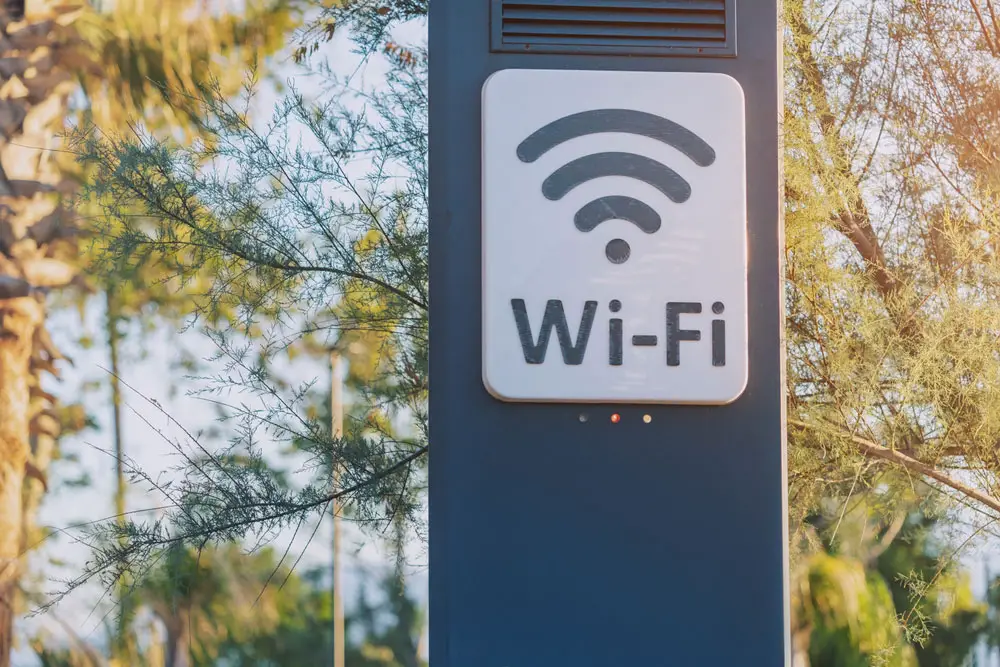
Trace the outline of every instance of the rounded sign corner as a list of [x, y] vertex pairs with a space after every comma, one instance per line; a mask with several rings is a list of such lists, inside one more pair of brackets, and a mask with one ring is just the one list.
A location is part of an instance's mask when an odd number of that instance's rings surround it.
[[748, 385], [748, 374], [744, 372], [742, 376], [742, 380], [736, 391], [728, 398], [724, 399], [717, 404], [721, 406], [731, 405], [738, 401], [746, 392]]
[[497, 390], [489, 380], [488, 372], [485, 364], [484, 363], [482, 375], [482, 384], [486, 391], [494, 398], [503, 402], [515, 402], [513, 398], [505, 395], [503, 392]]
[[484, 95], [493, 83], [497, 80], [505, 77], [518, 70], [507, 68], [505, 69], [501, 69], [494, 72], [487, 77], [484, 82], [481, 89]]
[[744, 88], [739, 80], [735, 77], [727, 73], [717, 72], [710, 75], [725, 82], [733, 89], [739, 92], [740, 96], [743, 97], [745, 93]]

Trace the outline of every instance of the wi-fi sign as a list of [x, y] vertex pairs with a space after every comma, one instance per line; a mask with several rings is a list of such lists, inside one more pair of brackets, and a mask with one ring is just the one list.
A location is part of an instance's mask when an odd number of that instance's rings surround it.
[[[748, 378], [746, 161], [745, 98], [737, 80], [717, 73], [508, 69], [490, 75], [482, 90], [482, 190], [481, 194], [483, 382], [490, 394], [506, 401], [718, 404], [731, 402], [742, 393]], [[461, 205], [439, 211], [454, 234], [474, 234]], [[444, 280], [474, 280], [474, 270], [445, 275]], [[450, 150], [474, 150], [458, 134]], [[466, 111], [456, 101], [455, 116]], [[456, 177], [439, 170], [437, 178]]]
[[[716, 161], [716, 151], [698, 135], [677, 123], [655, 114], [629, 109], [608, 108], [585, 111], [566, 116], [550, 123], [535, 131], [517, 147], [518, 158], [524, 163], [532, 163], [553, 148], [565, 142], [596, 133], [622, 133], [644, 136], [675, 148], [700, 167], [708, 167]], [[605, 151], [580, 157], [560, 167], [545, 179], [541, 186], [543, 195], [549, 200], [558, 201], [579, 185], [603, 177], [618, 176], [636, 179], [654, 187], [675, 203], [682, 204], [690, 198], [692, 191], [690, 183], [672, 168], [655, 159], [629, 152]], [[611, 194], [592, 200], [577, 211], [574, 220], [576, 228], [583, 232], [590, 232], [606, 221], [619, 220], [630, 222], [647, 234], [654, 234], [661, 228], [662, 219], [659, 213], [648, 203], [627, 195]], [[608, 260], [617, 265], [626, 262], [632, 253], [628, 241], [617, 238], [609, 241], [604, 251]]]

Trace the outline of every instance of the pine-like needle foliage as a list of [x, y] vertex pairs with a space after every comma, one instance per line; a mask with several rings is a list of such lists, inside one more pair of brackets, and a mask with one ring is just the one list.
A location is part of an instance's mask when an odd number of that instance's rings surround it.
[[[938, 490], [971, 502], [991, 519], [998, 516], [1000, 492], [995, 473], [1000, 471], [1000, 356], [996, 353], [1000, 325], [1000, 263], [995, 248], [1000, 219], [996, 174], [998, 78], [995, 58], [985, 49], [973, 9], [967, 2], [927, 2], [841, 3], [797, 0], [787, 3], [786, 80], [786, 229], [791, 495], [795, 529], [822, 497], [879, 494], [910, 504], [913, 498], [911, 476], [924, 477]], [[887, 502], [883, 522], [891, 522], [893, 509]]]
[[[96, 177], [84, 195], [103, 206], [104, 251], [97, 266], [110, 274], [151, 261], [168, 263], [181, 282], [212, 271], [216, 278], [196, 299], [206, 333], [216, 345], [219, 375], [201, 379], [201, 396], [219, 405], [232, 440], [221, 451], [189, 434], [183, 443], [168, 439], [186, 459], [181, 474], [169, 484], [133, 469], [135, 480], [160, 492], [169, 507], [158, 520], [99, 524], [88, 537], [97, 548], [90, 563], [69, 588], [98, 575], [109, 586], [127, 572], [140, 572], [166, 548], [182, 543], [199, 549], [209, 543], [269, 539], [289, 525], [299, 530], [338, 497], [361, 523], [384, 526], [404, 518], [416, 522], [424, 484], [421, 463], [426, 450], [427, 284], [426, 58], [417, 49], [389, 73], [387, 83], [374, 92], [351, 92], [346, 83], [320, 71], [335, 92], [312, 100], [292, 89], [263, 129], [250, 122], [251, 89], [238, 104], [217, 90], [200, 98], [204, 140], [187, 147], [161, 142], [138, 129], [129, 134], [77, 133], [75, 147]], [[307, 399], [316, 389], [313, 382], [282, 381], [277, 363], [318, 346], [341, 350], [364, 378], [365, 411], [344, 437], [333, 439], [328, 422], [316, 419]], [[265, 462], [264, 450], [282, 442], [308, 454], [309, 463], [291, 485]], [[340, 469], [338, 486], [331, 483], [333, 465]]]

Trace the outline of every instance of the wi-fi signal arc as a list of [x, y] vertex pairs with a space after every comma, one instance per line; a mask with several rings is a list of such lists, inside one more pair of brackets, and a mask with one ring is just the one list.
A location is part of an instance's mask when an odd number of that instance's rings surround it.
[[[524, 163], [534, 162], [554, 147], [576, 138], [599, 133], [624, 133], [638, 135], [657, 140], [678, 150], [699, 166], [708, 167], [716, 161], [716, 151], [698, 135], [675, 122], [657, 115], [636, 110], [610, 108], [584, 111], [555, 120], [536, 131], [518, 145], [517, 156]], [[674, 170], [658, 161], [636, 154], [620, 152], [600, 152], [576, 159], [553, 172], [542, 184], [543, 195], [550, 200], [559, 200], [575, 187], [591, 180], [608, 176], [624, 176], [639, 180], [655, 187], [676, 203], [683, 203], [691, 197], [691, 185]], [[579, 210], [575, 217], [575, 226], [581, 231], [591, 231], [606, 220], [619, 219], [631, 222], [648, 234], [656, 232], [661, 226], [661, 216], [648, 205], [634, 198], [614, 195], [594, 200]], [[616, 265], [627, 261], [631, 251], [628, 243], [621, 239], [613, 239], [606, 247], [607, 258]]]
[[554, 201], [560, 199], [571, 190], [581, 184], [597, 178], [609, 176], [624, 176], [634, 178], [653, 186], [676, 203], [687, 201], [691, 194], [691, 185], [676, 172], [662, 163], [647, 157], [630, 153], [616, 152], [604, 152], [581, 157], [559, 168], [543, 182], [542, 191], [545, 197]]
[[517, 147], [517, 156], [524, 162], [533, 162], [556, 146], [572, 139], [596, 133], [623, 133], [639, 135], [654, 139], [671, 146], [683, 153], [698, 165], [703, 167], [712, 165], [717, 157], [714, 149], [696, 134], [675, 122], [657, 115], [636, 110], [622, 109], [598, 109], [573, 114], [554, 121], [536, 131]]
[[583, 232], [589, 232], [605, 221], [613, 219], [625, 220], [634, 224], [647, 234], [652, 234], [659, 230], [661, 225], [660, 216], [648, 205], [641, 201], [627, 196], [613, 195], [600, 198], [591, 202], [580, 209], [577, 213], [574, 220], [576, 228]]

